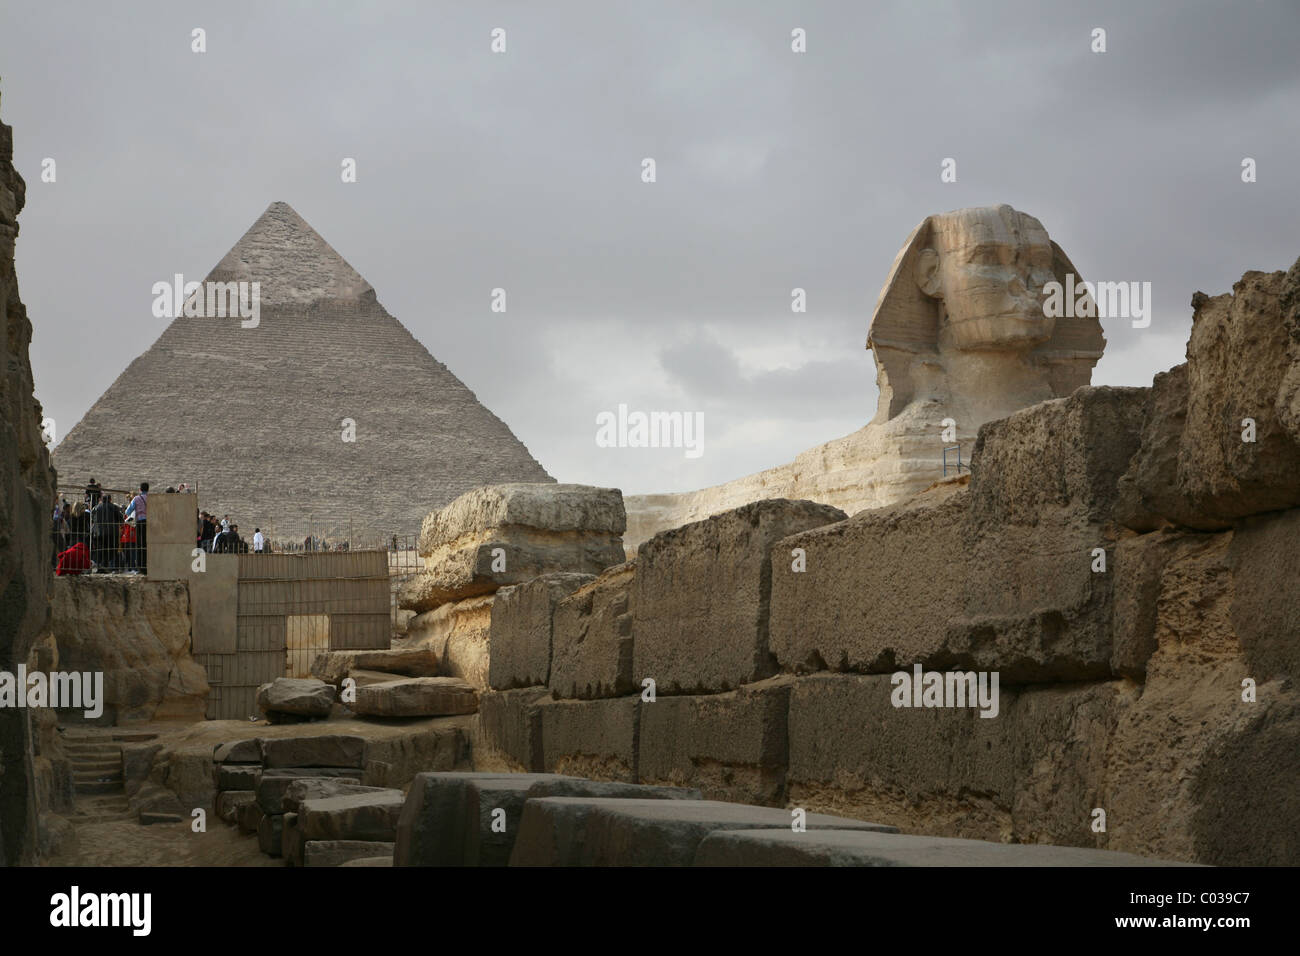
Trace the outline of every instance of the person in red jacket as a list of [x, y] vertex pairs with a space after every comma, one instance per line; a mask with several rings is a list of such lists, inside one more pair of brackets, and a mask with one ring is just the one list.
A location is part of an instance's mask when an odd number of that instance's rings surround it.
[[84, 542], [79, 541], [59, 554], [56, 575], [78, 575], [90, 570], [91, 564], [89, 552]]

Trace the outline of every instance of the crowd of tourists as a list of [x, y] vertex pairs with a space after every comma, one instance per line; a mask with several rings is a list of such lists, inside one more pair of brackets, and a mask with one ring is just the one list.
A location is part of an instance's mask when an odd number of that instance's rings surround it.
[[[92, 477], [86, 486], [82, 499], [73, 503], [64, 498], [56, 499], [52, 517], [52, 531], [55, 575], [75, 575], [89, 573], [116, 573], [147, 574], [147, 541], [149, 482], [141, 482], [136, 491], [124, 496], [124, 508]], [[269, 553], [271, 542], [256, 528], [250, 543], [240, 536], [238, 526], [226, 514], [219, 520], [212, 514], [200, 512], [196, 532], [196, 546], [209, 553]], [[189, 492], [189, 486], [182, 484], [178, 487], [168, 487], [164, 493]]]

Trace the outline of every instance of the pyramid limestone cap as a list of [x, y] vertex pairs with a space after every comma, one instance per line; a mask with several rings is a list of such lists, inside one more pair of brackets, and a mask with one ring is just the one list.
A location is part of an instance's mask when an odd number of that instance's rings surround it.
[[210, 282], [255, 281], [260, 282], [260, 302], [262, 306], [291, 305], [308, 305], [319, 300], [374, 301], [374, 288], [285, 202], [273, 202], [206, 278]]
[[574, 531], [621, 535], [626, 528], [626, 515], [621, 490], [574, 484], [544, 483], [511, 483], [475, 488], [423, 519], [418, 552], [425, 556], [466, 536], [511, 526], [519, 526], [557, 532]]

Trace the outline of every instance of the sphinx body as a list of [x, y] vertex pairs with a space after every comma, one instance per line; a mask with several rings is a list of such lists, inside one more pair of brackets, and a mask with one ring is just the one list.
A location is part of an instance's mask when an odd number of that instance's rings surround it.
[[[627, 497], [628, 527], [624, 542], [630, 551], [653, 534], [764, 498], [807, 499], [841, 508], [847, 513], [893, 504], [923, 490], [944, 475], [944, 447], [959, 446], [965, 462], [981, 425], [1038, 402], [1066, 396], [1089, 381], [1106, 343], [1098, 321], [1093, 317], [1053, 319], [1044, 313], [1045, 285], [1073, 273], [1076, 286], [1082, 281], [1071, 263], [1038, 220], [1007, 205], [964, 209], [928, 217], [912, 232], [897, 255], [876, 305], [867, 339], [877, 370], [879, 397], [875, 416], [859, 431], [801, 453], [793, 462], [695, 492]], [[950, 474], [958, 454], [949, 452]]]

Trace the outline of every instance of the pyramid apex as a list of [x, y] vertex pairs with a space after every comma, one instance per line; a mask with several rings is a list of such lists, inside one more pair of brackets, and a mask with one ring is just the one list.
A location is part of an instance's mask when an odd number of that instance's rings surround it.
[[373, 300], [375, 294], [370, 284], [345, 260], [285, 201], [273, 201], [207, 277], [207, 281], [255, 281], [260, 283], [260, 301], [262, 305], [308, 305], [320, 299]]

